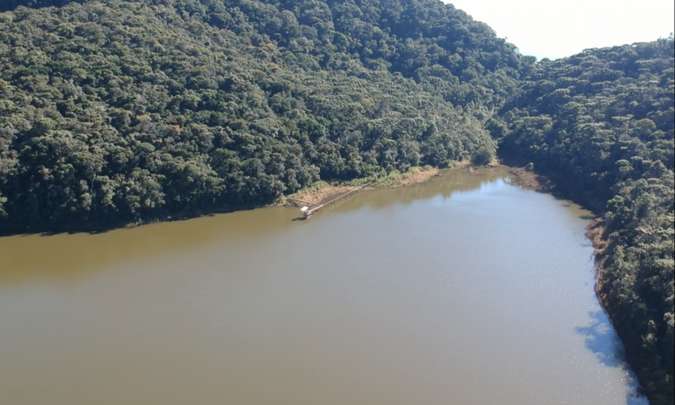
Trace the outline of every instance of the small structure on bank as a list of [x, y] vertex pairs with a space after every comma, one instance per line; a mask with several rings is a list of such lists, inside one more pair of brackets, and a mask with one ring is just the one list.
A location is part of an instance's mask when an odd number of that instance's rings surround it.
[[302, 219], [310, 219], [313, 214], [323, 208], [345, 198], [358, 192], [371, 185], [370, 184], [366, 184], [361, 186], [357, 187], [346, 192], [336, 196], [329, 200], [320, 203], [312, 207], [307, 206], [303, 206], [300, 210], [302, 215]]

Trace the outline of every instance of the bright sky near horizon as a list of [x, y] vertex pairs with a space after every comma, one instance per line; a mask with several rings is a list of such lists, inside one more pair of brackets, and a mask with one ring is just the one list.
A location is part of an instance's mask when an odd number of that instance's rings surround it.
[[468, 13], [475, 19], [487, 23], [496, 31], [498, 36], [517, 46], [522, 54], [535, 56], [539, 59], [570, 56], [588, 48], [603, 47], [639, 42], [645, 42], [667, 37], [674, 30], [675, 20], [675, 2], [670, 0], [481, 0], [443, 0]]

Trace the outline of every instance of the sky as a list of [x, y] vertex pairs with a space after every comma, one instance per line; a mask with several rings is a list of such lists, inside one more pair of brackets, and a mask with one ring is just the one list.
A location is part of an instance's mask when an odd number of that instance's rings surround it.
[[546, 58], [553, 59], [572, 55], [589, 48], [613, 46], [637, 42], [645, 42], [667, 37], [674, 29], [675, 2], [671, 0], [443, 0], [470, 14], [475, 19], [486, 23], [494, 29], [499, 37], [504, 38], [518, 47], [522, 54], [535, 56], [539, 59]]

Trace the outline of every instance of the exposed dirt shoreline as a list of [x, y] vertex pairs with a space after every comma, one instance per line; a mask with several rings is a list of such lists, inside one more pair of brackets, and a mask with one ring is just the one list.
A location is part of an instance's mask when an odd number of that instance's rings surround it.
[[[360, 188], [366, 189], [379, 188], [392, 188], [403, 187], [423, 183], [440, 174], [440, 169], [433, 167], [426, 166], [424, 167], [415, 167], [404, 173], [397, 172], [393, 172], [385, 176], [377, 176], [359, 179], [345, 183], [338, 183], [318, 182], [313, 185], [291, 195], [281, 198], [275, 205], [280, 206], [297, 207], [301, 207], [305, 206], [310, 207], [319, 206], [340, 196], [357, 190]], [[466, 167], [459, 164], [455, 167]]]
[[525, 168], [508, 166], [501, 164], [498, 166], [505, 168], [508, 172], [513, 183], [521, 187], [537, 191], [548, 192], [552, 191], [551, 182], [546, 178], [532, 171]]
[[608, 242], [605, 237], [605, 231], [604, 224], [601, 218], [596, 217], [586, 226], [586, 236], [591, 242], [594, 249], [595, 267], [595, 290], [600, 302], [605, 309], [607, 308], [606, 295], [602, 293], [604, 282], [604, 270], [605, 252]]

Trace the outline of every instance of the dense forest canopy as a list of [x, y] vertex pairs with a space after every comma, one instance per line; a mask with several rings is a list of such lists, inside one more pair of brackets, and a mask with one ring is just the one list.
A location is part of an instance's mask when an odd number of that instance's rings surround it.
[[0, 16], [0, 91], [2, 95], [0, 174], [4, 217], [11, 226], [37, 230], [91, 222], [130, 221], [184, 211], [263, 203], [320, 179], [348, 179], [394, 168], [401, 169], [420, 164], [445, 165], [448, 161], [494, 155], [495, 145], [482, 124], [516, 87], [524, 61], [486, 26], [473, 21], [465, 14], [435, 1], [350, 2], [290, 1], [218, 1], [172, 0], [134, 1], [110, 0], [39, 9], [20, 7]]
[[3, 232], [49, 231], [113, 225], [174, 215], [263, 204], [320, 180], [345, 180], [423, 164], [446, 166], [450, 161], [470, 159], [483, 164], [498, 152], [507, 160], [533, 163], [536, 170], [551, 177], [561, 192], [589, 206], [604, 217], [608, 245], [604, 252], [599, 291], [646, 391], [654, 403], [672, 403], [673, 381], [673, 39], [588, 51], [563, 60], [535, 62], [463, 12], [436, 0], [11, 0], [0, 3], [0, 226]]

